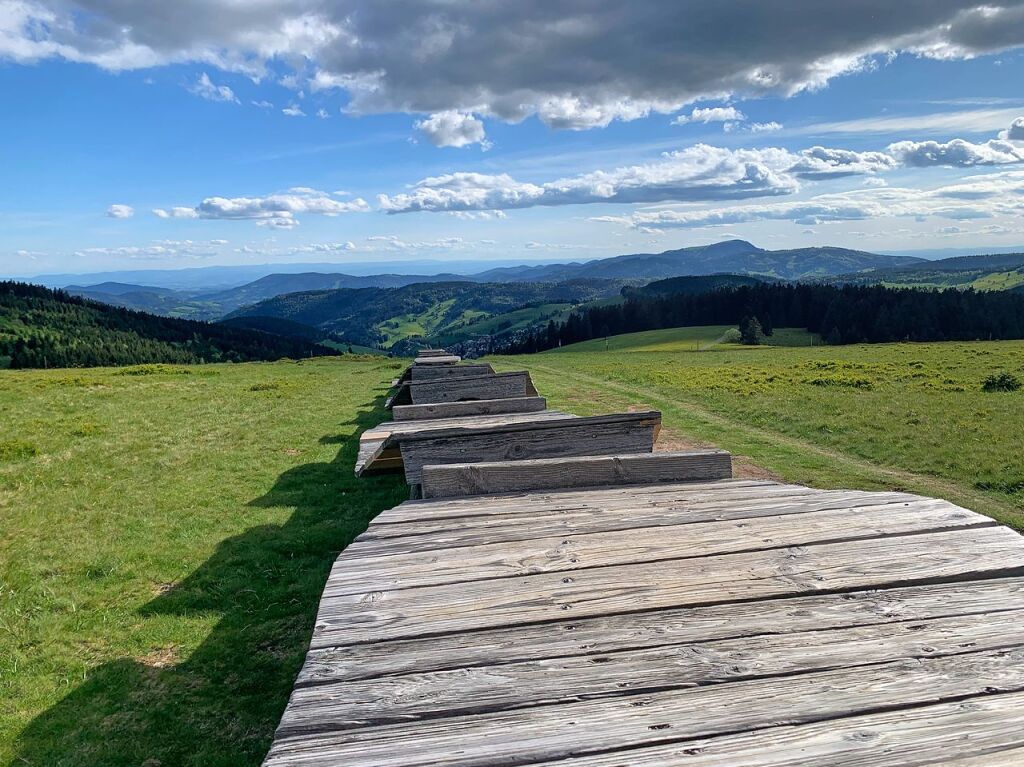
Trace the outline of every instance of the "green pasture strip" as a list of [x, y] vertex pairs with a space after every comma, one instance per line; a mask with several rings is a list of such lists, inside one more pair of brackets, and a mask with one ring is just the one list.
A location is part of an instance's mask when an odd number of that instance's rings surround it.
[[663, 410], [667, 429], [694, 440], [719, 445], [789, 480], [819, 487], [898, 488], [945, 498], [1024, 530], [1024, 456], [1018, 446], [1024, 429], [1024, 392], [983, 393], [980, 386], [988, 373], [1006, 370], [1024, 380], [1024, 342], [982, 342], [972, 343], [864, 345], [843, 347], [714, 349], [710, 351], [581, 353], [566, 352], [493, 359], [499, 369], [529, 368], [553, 407], [591, 413], [644, 404]]
[[261, 763], [306, 652], [322, 587], [333, 560], [377, 512], [401, 502], [408, 489], [395, 477], [355, 479], [356, 432], [384, 418], [380, 403], [388, 383], [404, 365], [403, 361], [348, 355], [311, 361], [201, 366], [146, 365], [133, 368], [0, 372], [0, 763], [46, 767], [194, 765], [231, 767]]

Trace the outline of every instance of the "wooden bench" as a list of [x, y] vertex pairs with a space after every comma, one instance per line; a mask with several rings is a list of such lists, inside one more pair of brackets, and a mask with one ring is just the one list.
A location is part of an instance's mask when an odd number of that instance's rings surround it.
[[422, 497], [426, 499], [474, 495], [586, 487], [632, 485], [727, 479], [732, 477], [731, 456], [726, 450], [704, 450], [698, 451], [574, 457], [482, 463], [472, 463], [424, 466], [422, 472]]
[[470, 461], [506, 461], [588, 455], [613, 455], [625, 453], [651, 453], [660, 427], [661, 415], [657, 410], [576, 418], [568, 417], [515, 422], [496, 426], [474, 426], [468, 424], [391, 436], [391, 440], [399, 444], [406, 480], [409, 485], [419, 485], [422, 480], [422, 470], [425, 465], [461, 464]]
[[392, 416], [395, 421], [406, 421], [514, 413], [538, 412], [546, 410], [546, 401], [545, 397], [522, 397], [415, 405], [398, 405], [392, 408]]
[[547, 420], [574, 419], [578, 416], [559, 411], [545, 410], [540, 412], [520, 412], [493, 414], [467, 415], [456, 417], [384, 422], [363, 432], [360, 437], [359, 451], [355, 467], [356, 476], [402, 467], [402, 460], [399, 448], [401, 441], [417, 434], [442, 433], [456, 427], [489, 428], [515, 423], [536, 423]]
[[517, 371], [504, 373], [494, 373], [486, 375], [462, 376], [426, 381], [407, 381], [400, 383], [399, 387], [386, 404], [387, 408], [398, 405], [498, 399], [531, 396], [537, 396], [537, 392], [527, 371]]
[[414, 365], [409, 368], [410, 380], [414, 382], [433, 380], [439, 380], [458, 377], [474, 377], [494, 375], [495, 372], [490, 364], [482, 363], [483, 364], [433, 365]]

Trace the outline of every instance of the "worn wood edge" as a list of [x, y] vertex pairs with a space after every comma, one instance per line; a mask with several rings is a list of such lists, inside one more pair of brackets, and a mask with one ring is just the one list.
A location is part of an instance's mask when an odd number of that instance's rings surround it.
[[277, 733], [279, 737], [311, 732], [393, 724], [425, 719], [569, 704], [582, 700], [621, 698], [647, 692], [728, 684], [769, 677], [777, 678], [818, 671], [859, 667], [911, 659], [940, 658], [971, 653], [1014, 648], [1024, 642], [1020, 627], [1024, 614], [1020, 610], [908, 622], [837, 628], [711, 641], [696, 645], [687, 643], [550, 659], [529, 659], [499, 666], [477, 666], [439, 671], [384, 676], [361, 681], [332, 680], [296, 688]]
[[348, 767], [503, 767], [572, 758], [676, 740], [704, 738], [778, 726], [804, 724], [875, 712], [880, 708], [903, 708], [956, 701], [989, 693], [1014, 693], [1024, 691], [1024, 649], [1018, 648], [925, 659], [919, 659], [681, 689], [647, 692], [619, 698], [454, 717], [277, 738], [265, 763], [269, 767], [343, 763]]
[[453, 464], [437, 466], [428, 464], [423, 467], [422, 494], [425, 499], [561, 488], [625, 485], [639, 485], [668, 482], [727, 479], [732, 477], [731, 453], [719, 450], [539, 459], [505, 462]]
[[525, 397], [513, 397], [490, 400], [472, 400], [468, 401], [414, 405], [401, 405], [393, 408], [392, 415], [395, 421], [407, 421], [448, 418], [463, 415], [472, 415], [538, 412], [546, 410], [547, 402], [544, 397], [529, 396]]
[[539, 430], [569, 428], [582, 428], [593, 425], [616, 424], [629, 424], [633, 423], [652, 426], [661, 421], [661, 411], [641, 411], [616, 413], [591, 416], [572, 416], [568, 414], [563, 418], [551, 418], [492, 426], [455, 425], [445, 428], [432, 429], [398, 435], [403, 442], [415, 442], [450, 438], [455, 439], [486, 434], [501, 434]]

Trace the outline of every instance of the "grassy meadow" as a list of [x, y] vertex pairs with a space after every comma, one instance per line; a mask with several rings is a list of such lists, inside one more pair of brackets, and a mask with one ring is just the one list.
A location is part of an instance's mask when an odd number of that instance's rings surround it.
[[[399, 476], [357, 479], [352, 474], [358, 430], [384, 419], [381, 403], [387, 384], [408, 361], [353, 355], [312, 361], [186, 367], [155, 365], [113, 369], [0, 372], [0, 764], [75, 767], [259, 765], [306, 651], [321, 590], [332, 560], [375, 514], [408, 496]], [[742, 468], [821, 487], [899, 488], [944, 497], [1024, 530], [1024, 391], [983, 393], [984, 377], [1002, 371], [1024, 378], [1024, 341], [824, 347], [803, 331], [776, 330], [775, 346], [746, 347], [720, 342], [726, 327], [652, 331], [582, 344], [538, 355], [492, 358], [498, 369], [528, 368], [552, 406], [587, 414], [647, 405], [664, 412], [661, 448], [717, 444], [739, 456]]]
[[498, 369], [528, 368], [551, 405], [584, 414], [645, 404], [664, 411], [664, 445], [712, 444], [729, 450], [752, 464], [782, 478], [822, 487], [898, 488], [946, 498], [1024, 530], [1024, 392], [983, 392], [982, 384], [987, 375], [1007, 371], [1024, 381], [1024, 341], [836, 346], [798, 346], [811, 340], [804, 331], [776, 330], [780, 346], [747, 347], [715, 342], [726, 328], [704, 327], [653, 331], [615, 337], [591, 341], [536, 355], [492, 358]]
[[355, 479], [356, 431], [383, 418], [380, 399], [403, 361], [348, 356], [311, 361], [186, 367], [158, 366], [113, 369], [0, 372], [0, 764], [86, 767], [201, 765], [205, 767], [260, 764], [307, 648], [322, 587], [333, 559], [376, 513], [408, 497], [398, 477]]

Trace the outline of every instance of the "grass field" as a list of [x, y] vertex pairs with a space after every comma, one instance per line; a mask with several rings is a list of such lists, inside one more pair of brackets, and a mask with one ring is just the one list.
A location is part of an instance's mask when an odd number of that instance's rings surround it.
[[552, 406], [590, 414], [644, 403], [664, 411], [665, 437], [720, 446], [785, 479], [823, 487], [901, 488], [947, 498], [1024, 530], [1024, 451], [1020, 450], [1024, 426], [1024, 391], [987, 393], [980, 388], [987, 374], [1008, 371], [1024, 381], [1024, 342], [1000, 342], [826, 346], [794, 348], [707, 345], [722, 328], [680, 328], [614, 337], [605, 353], [603, 339], [531, 356], [492, 358], [498, 369], [528, 368]]
[[[734, 326], [699, 326], [695, 327], [654, 330], [590, 340], [553, 350], [549, 353], [612, 352], [676, 352], [703, 351], [713, 347], [746, 350], [753, 349], [737, 343], [724, 343], [726, 332], [737, 330]], [[802, 329], [780, 328], [766, 339], [769, 346], [810, 346], [821, 341], [817, 336]]]
[[[306, 651], [322, 586], [333, 558], [376, 514], [406, 498], [406, 488], [398, 477], [356, 479], [352, 474], [357, 431], [384, 418], [379, 404], [388, 382], [408, 361], [348, 355], [340, 358], [266, 364], [0, 372], [0, 763], [57, 767], [259, 765]], [[850, 346], [745, 347], [714, 343], [724, 328], [686, 328], [612, 338], [605, 353], [602, 340], [535, 356], [492, 358], [498, 369], [528, 368], [551, 405], [585, 415], [647, 404], [663, 411], [665, 444], [715, 444], [787, 480], [825, 487], [901, 488], [949, 499], [1024, 529], [1024, 392], [983, 393], [980, 384], [988, 374], [1006, 370], [1024, 379], [1024, 342]], [[777, 331], [780, 342], [809, 343], [806, 333]]]
[[0, 371], [0, 764], [57, 766], [258, 766], [264, 755], [306, 651], [322, 586], [334, 557], [378, 512], [408, 497], [400, 478], [357, 479], [352, 475], [356, 431], [382, 418], [378, 400], [403, 361], [348, 356], [314, 361], [179, 368], [153, 365], [119, 370]]

